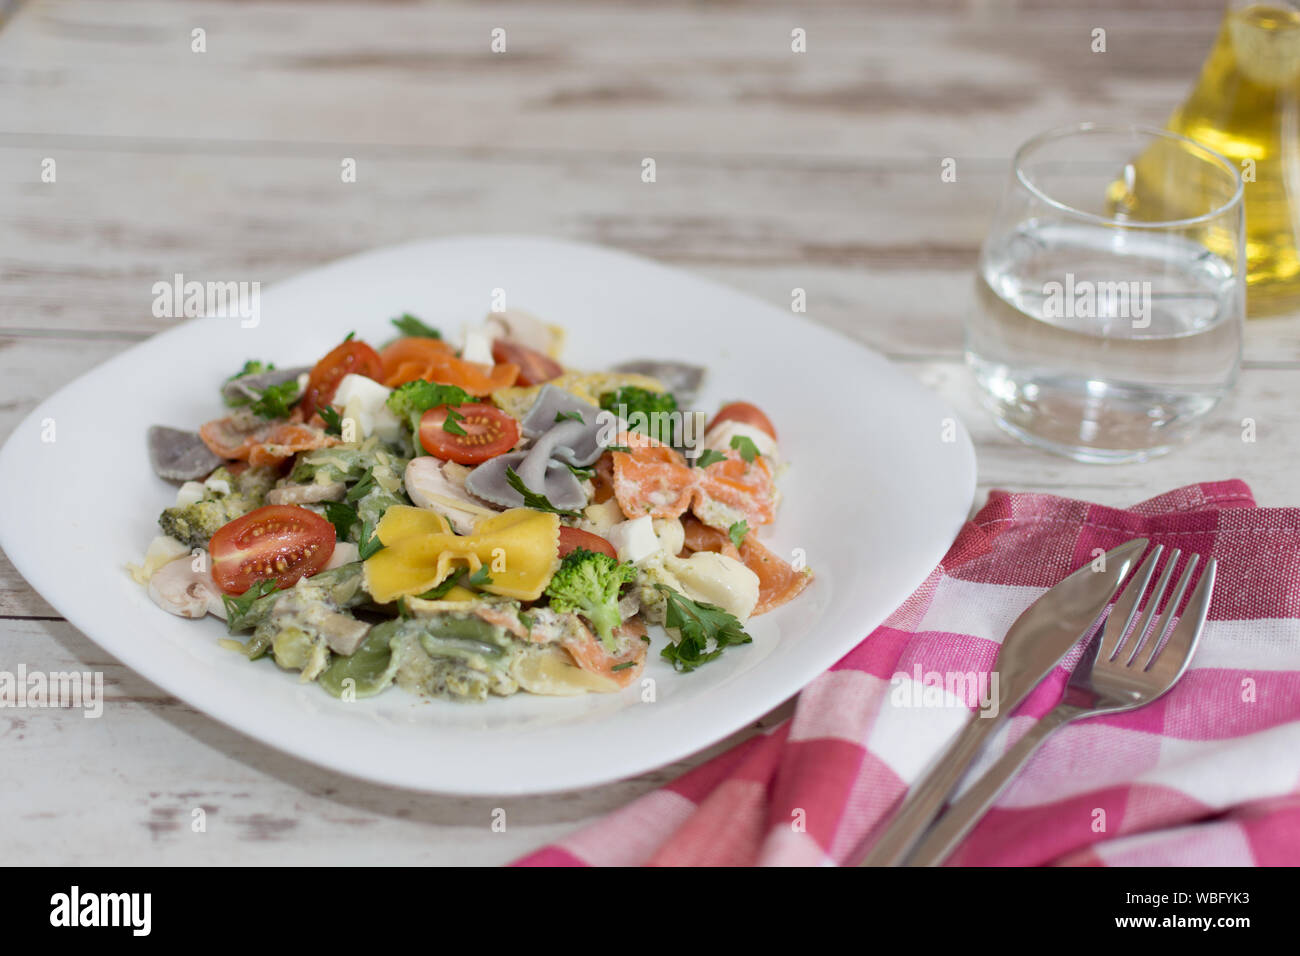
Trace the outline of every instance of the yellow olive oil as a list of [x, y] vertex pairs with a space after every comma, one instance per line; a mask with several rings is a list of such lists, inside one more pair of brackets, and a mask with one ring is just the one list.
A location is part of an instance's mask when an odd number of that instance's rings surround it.
[[1300, 51], [1300, 11], [1286, 3], [1231, 5], [1225, 16], [1215, 44], [1204, 65], [1197, 86], [1169, 120], [1169, 128], [1224, 155], [1236, 165], [1243, 178], [1246, 234], [1248, 316], [1272, 314], [1300, 307]]

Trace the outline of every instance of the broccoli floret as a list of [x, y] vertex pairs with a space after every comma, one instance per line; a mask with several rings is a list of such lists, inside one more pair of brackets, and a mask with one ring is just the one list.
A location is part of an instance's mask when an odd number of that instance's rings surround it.
[[226, 495], [215, 495], [188, 505], [169, 507], [160, 514], [159, 523], [163, 533], [179, 540], [192, 548], [206, 548], [211, 537], [220, 528], [231, 521], [253, 510], [258, 506], [256, 500], [237, 493]]
[[413, 435], [418, 434], [420, 420], [426, 410], [443, 405], [458, 405], [475, 401], [474, 397], [457, 386], [443, 385], [418, 379], [398, 386], [388, 397], [385, 404], [400, 419], [407, 423]]
[[612, 651], [616, 649], [616, 642], [612, 632], [622, 621], [618, 606], [620, 588], [636, 579], [636, 567], [629, 563], [620, 563], [607, 555], [578, 548], [568, 554], [546, 588], [551, 607], [558, 611], [575, 611], [592, 624], [605, 647]]
[[207, 478], [203, 499], [188, 505], [171, 507], [164, 510], [158, 520], [164, 533], [181, 541], [191, 547], [206, 548], [212, 535], [225, 524], [264, 505], [267, 493], [276, 481], [275, 469], [267, 467], [249, 467], [235, 477], [222, 465]]
[[626, 386], [601, 396], [600, 403], [602, 409], [612, 412], [625, 421], [630, 429], [641, 432], [659, 441], [669, 444], [674, 442], [674, 414], [679, 409], [675, 398], [670, 392], [656, 392], [636, 386]]

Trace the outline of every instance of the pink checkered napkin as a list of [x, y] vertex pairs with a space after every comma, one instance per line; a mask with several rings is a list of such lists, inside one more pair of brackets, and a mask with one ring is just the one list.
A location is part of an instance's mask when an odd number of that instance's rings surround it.
[[[996, 492], [955, 542], [941, 565], [893, 616], [800, 695], [792, 720], [741, 745], [565, 839], [519, 860], [522, 865], [847, 864], [862, 858], [874, 829], [979, 703], [977, 699], [919, 706], [927, 674], [989, 673], [1002, 637], [1017, 615], [1052, 585], [1095, 555], [1136, 536], [1219, 559], [1217, 585], [1199, 650], [1181, 684], [1159, 701], [1137, 711], [1071, 725], [1051, 736], [950, 861], [970, 865], [1089, 864], [1300, 865], [1300, 509], [1258, 509], [1245, 483], [1229, 481], [1188, 486], [1124, 511], [1046, 495]], [[968, 784], [1058, 700], [1077, 652], [1073, 651], [995, 737], [963, 785]]]

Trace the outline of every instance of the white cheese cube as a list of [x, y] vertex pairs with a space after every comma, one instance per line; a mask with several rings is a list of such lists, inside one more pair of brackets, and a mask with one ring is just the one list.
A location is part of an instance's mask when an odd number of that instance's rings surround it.
[[178, 490], [175, 503], [176, 507], [185, 507], [202, 500], [207, 490], [204, 483], [196, 481], [186, 481]]
[[488, 334], [481, 330], [470, 328], [465, 331], [461, 357], [465, 361], [491, 365], [494, 361], [492, 354], [492, 337]]
[[386, 402], [392, 390], [367, 377], [353, 373], [342, 377], [331, 403], [334, 407], [342, 409], [342, 417], [354, 420], [357, 431], [356, 440], [360, 440], [376, 433], [386, 440], [393, 440], [400, 436], [401, 423], [387, 406]]
[[648, 515], [613, 525], [607, 532], [607, 538], [616, 550], [620, 561], [636, 563], [659, 552], [660, 544], [653, 527], [652, 518]]

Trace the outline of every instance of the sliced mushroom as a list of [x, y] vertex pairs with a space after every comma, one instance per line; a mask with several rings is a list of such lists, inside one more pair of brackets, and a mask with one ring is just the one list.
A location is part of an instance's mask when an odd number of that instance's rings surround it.
[[222, 463], [222, 459], [211, 452], [197, 433], [155, 424], [148, 430], [147, 441], [151, 465], [158, 476], [167, 480], [186, 481], [201, 478], [209, 474]]
[[186, 618], [199, 618], [211, 613], [224, 619], [225, 611], [222, 593], [213, 580], [209, 569], [209, 562], [205, 553], [200, 563], [204, 570], [194, 571], [195, 557], [188, 554], [162, 566], [150, 578], [148, 591], [152, 600], [169, 613]]
[[272, 489], [267, 494], [267, 503], [274, 505], [296, 505], [341, 500], [346, 490], [346, 485], [342, 482], [332, 482], [301, 484], [292, 484]]
[[407, 494], [418, 507], [429, 509], [445, 517], [458, 534], [470, 534], [480, 519], [498, 512], [465, 489], [463, 478], [459, 483], [450, 477], [439, 459], [427, 455], [411, 459], [404, 474], [404, 483]]
[[370, 625], [341, 612], [336, 612], [320, 616], [315, 622], [318, 630], [332, 652], [345, 656], [351, 656], [361, 644], [370, 629]]

